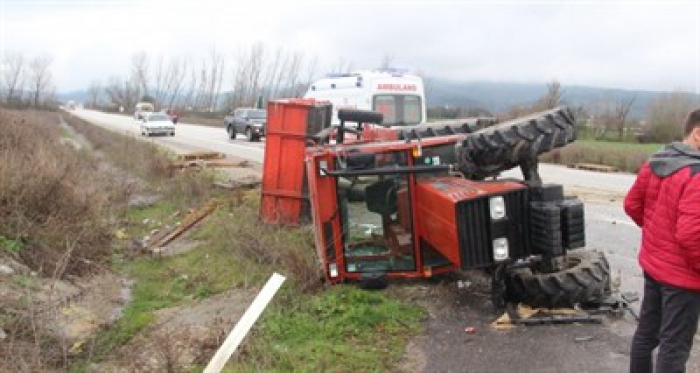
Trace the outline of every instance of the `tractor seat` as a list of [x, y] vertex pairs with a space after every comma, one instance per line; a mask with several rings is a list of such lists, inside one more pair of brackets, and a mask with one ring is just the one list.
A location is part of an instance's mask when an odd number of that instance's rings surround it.
[[397, 212], [397, 195], [398, 185], [394, 179], [383, 179], [369, 185], [365, 188], [365, 197], [367, 208], [369, 211], [380, 214], [384, 217], [387, 217]]

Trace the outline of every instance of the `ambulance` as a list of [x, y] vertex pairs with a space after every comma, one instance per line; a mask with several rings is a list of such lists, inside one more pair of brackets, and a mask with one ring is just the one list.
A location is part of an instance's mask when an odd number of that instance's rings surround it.
[[330, 75], [313, 83], [304, 97], [328, 101], [333, 105], [333, 115], [332, 124], [339, 124], [337, 113], [338, 109], [345, 108], [377, 111], [384, 114], [383, 125], [393, 127], [417, 125], [426, 122], [426, 108], [424, 86], [420, 77], [395, 70], [364, 70], [346, 74], [336, 74]]

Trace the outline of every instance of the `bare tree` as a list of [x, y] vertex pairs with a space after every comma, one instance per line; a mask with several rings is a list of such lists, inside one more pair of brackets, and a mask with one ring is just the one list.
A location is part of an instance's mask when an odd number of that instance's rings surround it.
[[217, 111], [219, 100], [223, 78], [223, 74], [225, 66], [225, 57], [216, 51], [215, 47], [212, 47], [210, 51], [210, 80], [207, 97], [208, 97], [207, 109], [211, 112]]
[[632, 95], [632, 96], [625, 98], [620, 99], [617, 103], [615, 107], [614, 115], [615, 121], [615, 127], [618, 133], [618, 141], [622, 141], [629, 121], [629, 114], [633, 105], [636, 100], [636, 95]]
[[40, 56], [33, 59], [29, 65], [29, 83], [31, 91], [33, 104], [36, 108], [40, 105], [41, 99], [48, 95], [48, 91], [50, 90], [52, 82], [52, 75], [50, 69], [53, 59], [49, 56]]
[[553, 109], [561, 105], [564, 91], [559, 81], [555, 80], [547, 84], [547, 92], [538, 100], [532, 106], [533, 112], [541, 111], [546, 110]]
[[313, 82], [317, 75], [318, 63], [318, 58], [319, 57], [315, 56], [309, 60], [306, 64], [306, 72], [302, 79], [301, 83], [298, 90], [295, 93], [294, 97], [299, 97], [303, 96], [309, 88]]
[[277, 93], [274, 88], [279, 85], [278, 84], [280, 77], [284, 55], [284, 51], [279, 47], [275, 52], [270, 64], [268, 63], [265, 78], [264, 84], [265, 95], [268, 100], [271, 98], [277, 97]]
[[155, 68], [153, 84], [153, 89], [152, 93], [156, 107], [161, 107], [167, 95], [166, 87], [167, 75], [168, 74], [164, 55], [160, 55], [157, 60], [154, 67]]
[[[228, 98], [226, 106], [230, 109], [240, 106], [253, 106], [258, 99], [266, 91], [270, 94], [277, 89], [281, 83], [282, 68], [280, 62], [282, 53], [279, 49], [272, 64], [266, 64], [265, 58], [267, 54], [265, 47], [262, 43], [256, 43], [251, 47], [250, 51], [240, 50], [237, 53], [234, 61], [235, 65], [232, 75], [233, 92]], [[265, 87], [269, 82], [270, 86]]]
[[6, 94], [5, 99], [7, 104], [19, 103], [21, 102], [27, 73], [26, 61], [23, 54], [16, 52], [11, 52], [6, 54], [4, 59], [2, 62], [4, 68], [2, 72], [2, 76]]
[[548, 83], [546, 92], [532, 104], [517, 104], [510, 107], [506, 112], [500, 115], [505, 119], [511, 119], [558, 107], [562, 104], [563, 100], [564, 91], [561, 84], [556, 80], [551, 81], [553, 82]]
[[345, 58], [341, 57], [332, 65], [331, 64], [330, 73], [337, 74], [341, 74], [348, 73], [353, 70], [353, 65], [354, 65], [351, 61], [347, 61]]
[[194, 109], [196, 105], [196, 101], [198, 82], [198, 78], [197, 71], [193, 62], [192, 68], [187, 71], [189, 77], [186, 88], [185, 93], [183, 96], [183, 105], [189, 110]]
[[133, 79], [125, 80], [119, 77], [113, 76], [115, 77], [111, 77], [105, 91], [111, 102], [117, 106], [121, 106], [128, 110], [133, 110], [141, 97], [141, 93], [140, 84]]
[[174, 107], [176, 101], [179, 97], [183, 88], [187, 72], [187, 61], [183, 58], [177, 58], [170, 61], [166, 75], [165, 90], [168, 94], [167, 103], [168, 107]]
[[617, 132], [617, 139], [621, 142], [624, 138], [624, 134], [629, 123], [629, 114], [633, 105], [636, 100], [636, 95], [624, 97], [615, 97], [612, 93], [607, 92], [602, 99], [592, 105], [593, 118], [597, 129], [595, 137], [598, 139], [604, 139], [609, 131], [613, 131]]
[[298, 89], [298, 84], [300, 84], [300, 72], [301, 74], [304, 58], [303, 52], [295, 51], [289, 54], [283, 72], [281, 80], [284, 88], [279, 93], [280, 95], [286, 97], [295, 97]]
[[149, 91], [149, 66], [148, 57], [145, 51], [141, 51], [132, 56], [132, 64], [131, 79], [137, 84], [141, 92], [146, 96], [150, 96]]
[[198, 84], [195, 88], [193, 105], [196, 110], [204, 110], [207, 106], [208, 101], [207, 94], [207, 88], [209, 87], [210, 83], [209, 84], [210, 77], [208, 73], [207, 61], [203, 59], [201, 63], [201, 66], [197, 73], [199, 76], [198, 80]]
[[102, 87], [99, 80], [93, 80], [90, 84], [87, 90], [88, 103], [89, 107], [93, 108], [97, 108], [100, 102], [101, 95], [102, 91]]
[[645, 131], [650, 141], [666, 142], [682, 138], [683, 134], [683, 125], [686, 115], [700, 105], [697, 95], [694, 95], [687, 92], [676, 91], [676, 92], [661, 94], [646, 105], [645, 116]]

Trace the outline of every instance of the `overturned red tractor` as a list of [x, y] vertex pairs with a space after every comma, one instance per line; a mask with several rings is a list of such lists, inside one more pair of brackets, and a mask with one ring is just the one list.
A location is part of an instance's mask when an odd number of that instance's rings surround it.
[[[574, 118], [568, 109], [558, 108], [503, 123], [496, 123], [495, 119], [476, 119], [399, 128], [382, 128], [380, 113], [350, 110], [339, 110], [340, 126], [321, 125], [323, 129], [305, 139], [306, 178], [303, 183], [315, 229], [315, 245], [326, 279], [333, 283], [354, 280], [368, 287], [382, 287], [389, 278], [418, 278], [462, 270], [486, 270], [492, 277], [494, 300], [497, 305], [507, 300], [524, 302], [539, 306], [563, 306], [602, 299], [609, 290], [609, 266], [602, 253], [579, 249], [585, 246], [583, 203], [577, 197], [565, 197], [562, 186], [542, 183], [537, 166], [538, 155], [575, 141]], [[498, 179], [499, 172], [520, 166], [522, 179]], [[267, 193], [263, 183], [263, 203]]]

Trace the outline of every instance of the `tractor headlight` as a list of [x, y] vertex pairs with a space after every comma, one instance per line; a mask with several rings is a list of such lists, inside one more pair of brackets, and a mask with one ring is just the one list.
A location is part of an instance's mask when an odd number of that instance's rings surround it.
[[496, 197], [491, 197], [489, 200], [490, 213], [492, 220], [498, 220], [503, 219], [506, 215], [506, 209], [504, 199], [501, 195]]
[[507, 238], [498, 238], [493, 241], [493, 256], [495, 261], [503, 261], [509, 259], [509, 250]]
[[332, 263], [330, 264], [329, 265], [329, 274], [331, 278], [339, 277], [338, 276], [337, 263]]

